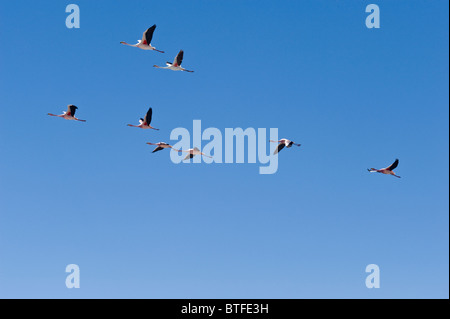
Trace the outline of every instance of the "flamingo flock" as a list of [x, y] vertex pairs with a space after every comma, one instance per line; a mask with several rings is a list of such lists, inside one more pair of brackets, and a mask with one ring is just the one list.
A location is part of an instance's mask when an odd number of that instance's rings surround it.
[[[165, 53], [166, 52], [156, 49], [152, 44], [153, 36], [157, 25], [154, 25], [143, 32], [142, 39], [135, 44], [130, 44], [124, 41], [120, 42], [121, 44], [138, 48], [143, 50], [154, 51], [161, 53]], [[178, 152], [184, 152], [188, 153], [184, 160], [188, 160], [198, 155], [213, 158], [213, 157], [203, 153], [197, 147], [186, 150], [177, 150], [170, 145], [164, 142], [154, 143], [148, 143], [148, 145], [157, 146], [151, 153], [155, 153], [167, 149], [172, 149]], [[185, 69], [181, 65], [183, 61], [184, 51], [180, 50], [172, 63], [167, 62], [165, 67], [153, 65], [155, 68], [172, 70], [173, 71], [182, 71], [191, 73], [195, 71]], [[126, 124], [127, 126], [147, 129], [160, 130], [151, 126], [152, 116], [153, 111], [150, 106], [144, 118], [140, 118], [139, 125]], [[82, 122], [86, 122], [86, 120], [81, 120], [74, 116], [78, 107], [72, 104], [70, 104], [65, 112], [59, 115], [48, 113], [49, 116], [58, 117], [68, 120], [73, 120]], [[301, 144], [296, 143], [288, 139], [284, 138], [277, 141], [269, 140], [270, 142], [279, 144], [272, 155], [278, 155], [281, 150], [295, 146], [301, 147]], [[379, 169], [371, 168], [367, 170], [372, 173], [379, 173], [393, 176], [401, 178], [393, 172], [398, 166], [400, 160], [396, 159], [393, 164], [385, 168]]]

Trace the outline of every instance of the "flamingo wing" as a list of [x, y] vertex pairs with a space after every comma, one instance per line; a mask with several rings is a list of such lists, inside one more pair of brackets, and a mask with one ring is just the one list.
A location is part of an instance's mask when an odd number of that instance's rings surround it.
[[152, 118], [152, 108], [149, 108], [149, 109], [146, 115], [145, 120], [146, 124], [149, 125], [150, 125]]
[[396, 169], [399, 163], [399, 160], [397, 159], [396, 158], [395, 162], [388, 167], [386, 169], [391, 171], [395, 169], [395, 167]]
[[163, 148], [159, 146], [155, 148], [152, 153], [154, 153], [162, 150], [165, 148]]
[[284, 143], [280, 143], [277, 148], [274, 152], [274, 155], [279, 153], [285, 146], [285, 145]]
[[183, 60], [183, 56], [184, 54], [183, 50], [180, 50], [180, 51], [175, 58], [174, 61], [173, 65], [177, 66], [181, 66]]
[[147, 29], [143, 34], [142, 40], [141, 40], [143, 44], [150, 45], [151, 43], [154, 31], [156, 29], [156, 25], [153, 25], [153, 26]]
[[68, 105], [68, 114], [69, 112], [71, 116], [74, 116], [76, 111], [76, 109], [79, 109], [74, 105]]

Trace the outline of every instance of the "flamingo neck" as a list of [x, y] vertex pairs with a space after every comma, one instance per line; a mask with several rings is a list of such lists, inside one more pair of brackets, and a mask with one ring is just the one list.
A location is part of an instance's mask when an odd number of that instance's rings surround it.
[[132, 45], [134, 44], [130, 44], [126, 42], [119, 42], [122, 44], [134, 47], [137, 47], [138, 45], [139, 44]]

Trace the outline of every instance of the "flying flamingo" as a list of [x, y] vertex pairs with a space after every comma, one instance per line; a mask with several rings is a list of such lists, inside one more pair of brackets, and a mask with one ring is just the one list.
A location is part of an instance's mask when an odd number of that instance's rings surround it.
[[149, 108], [149, 109], [145, 117], [145, 119], [141, 118], [140, 117], [139, 123], [140, 121], [140, 125], [136, 125], [128, 124], [128, 126], [134, 127], [138, 127], [144, 129], [149, 129], [160, 130], [156, 128], [155, 128], [150, 125], [152, 118], [152, 108]]
[[278, 141], [275, 141], [271, 140], [269, 141], [275, 143], [279, 143], [279, 144], [277, 148], [274, 152], [274, 155], [277, 154], [285, 147], [289, 148], [293, 146], [291, 145], [295, 145], [299, 147], [301, 146], [301, 144], [297, 144], [292, 141], [291, 141], [287, 139], [282, 139]]
[[74, 120], [84, 122], [86, 122], [86, 120], [82, 120], [75, 117], [76, 108], [77, 109], [79, 108], [74, 105], [68, 105], [68, 110], [62, 114], [61, 115], [57, 115], [50, 113], [47, 114], [51, 116], [59, 117], [63, 118], [67, 120]]
[[367, 170], [370, 172], [375, 172], [390, 175], [400, 178], [401, 177], [397, 175], [392, 171], [398, 166], [399, 162], [399, 161], [397, 158], [394, 163], [389, 166], [389, 167], [381, 169], [377, 169], [373, 168]]
[[202, 155], [210, 158], [214, 158], [211, 156], [207, 155], [203, 153], [196, 147], [195, 148], [186, 150], [187, 151], [179, 150], [176, 151], [180, 152], [185, 152], [189, 153], [183, 160], [191, 159], [195, 156], [198, 155]]
[[[151, 142], [145, 144], [151, 145], [155, 145], [157, 146], [153, 151], [152, 153], [154, 153], [162, 150], [168, 148], [172, 148], [173, 150], [173, 147], [172, 146], [168, 144], [163, 142], [155, 143], [149, 143]], [[177, 149], [176, 151], [178, 151]]]
[[138, 40], [138, 43], [134, 45], [126, 43], [127, 42], [119, 42], [122, 44], [134, 47], [137, 47], [144, 50], [153, 50], [162, 53], [164, 53], [164, 51], [157, 50], [156, 48], [151, 45], [153, 34], [156, 28], [156, 25], [154, 25], [148, 29], [143, 33], [142, 40]]
[[164, 69], [169, 69], [174, 71], [178, 71], [195, 72], [193, 71], [187, 70], [182, 67], [181, 66], [183, 58], [184, 53], [183, 50], [180, 50], [180, 51], [175, 58], [173, 63], [167, 62], [166, 61], [167, 66], [166, 67], [162, 67], [155, 65], [154, 66], [154, 67]]

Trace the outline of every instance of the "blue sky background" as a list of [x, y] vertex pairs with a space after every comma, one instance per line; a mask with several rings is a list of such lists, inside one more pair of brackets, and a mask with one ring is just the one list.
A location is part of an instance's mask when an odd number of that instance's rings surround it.
[[[80, 1], [0, 1], [0, 273], [0, 298], [449, 298], [449, 128], [448, 1], [330, 1]], [[147, 142], [169, 141], [170, 130], [180, 126], [192, 130], [192, 120], [201, 119], [203, 128], [278, 128], [280, 136], [302, 143], [303, 147], [283, 151], [279, 157], [279, 171], [273, 175], [258, 175], [259, 164], [172, 164], [168, 151], [152, 154]], [[167, 54], [145, 51], [120, 45], [120, 40], [134, 43], [151, 24], [158, 24], [152, 43]], [[181, 48], [185, 51], [184, 67], [195, 70], [193, 74], [153, 69], [152, 65], [171, 61]], [[381, 30], [367, 29], [365, 7], [372, 2], [381, 6]], [[74, 263], [81, 267], [81, 289], [65, 288], [65, 266]], [[142, 116], [150, 105], [154, 110], [153, 124], [161, 131], [140, 130], [126, 127]], [[374, 262], [381, 269], [381, 289], [365, 288], [365, 267]], [[72, 2], [81, 6], [81, 29], [67, 29], [65, 7]], [[79, 106], [78, 116], [89, 121], [83, 123], [48, 117], [47, 112], [60, 114], [69, 103]], [[398, 178], [366, 172], [367, 167], [385, 167], [399, 157]]]

